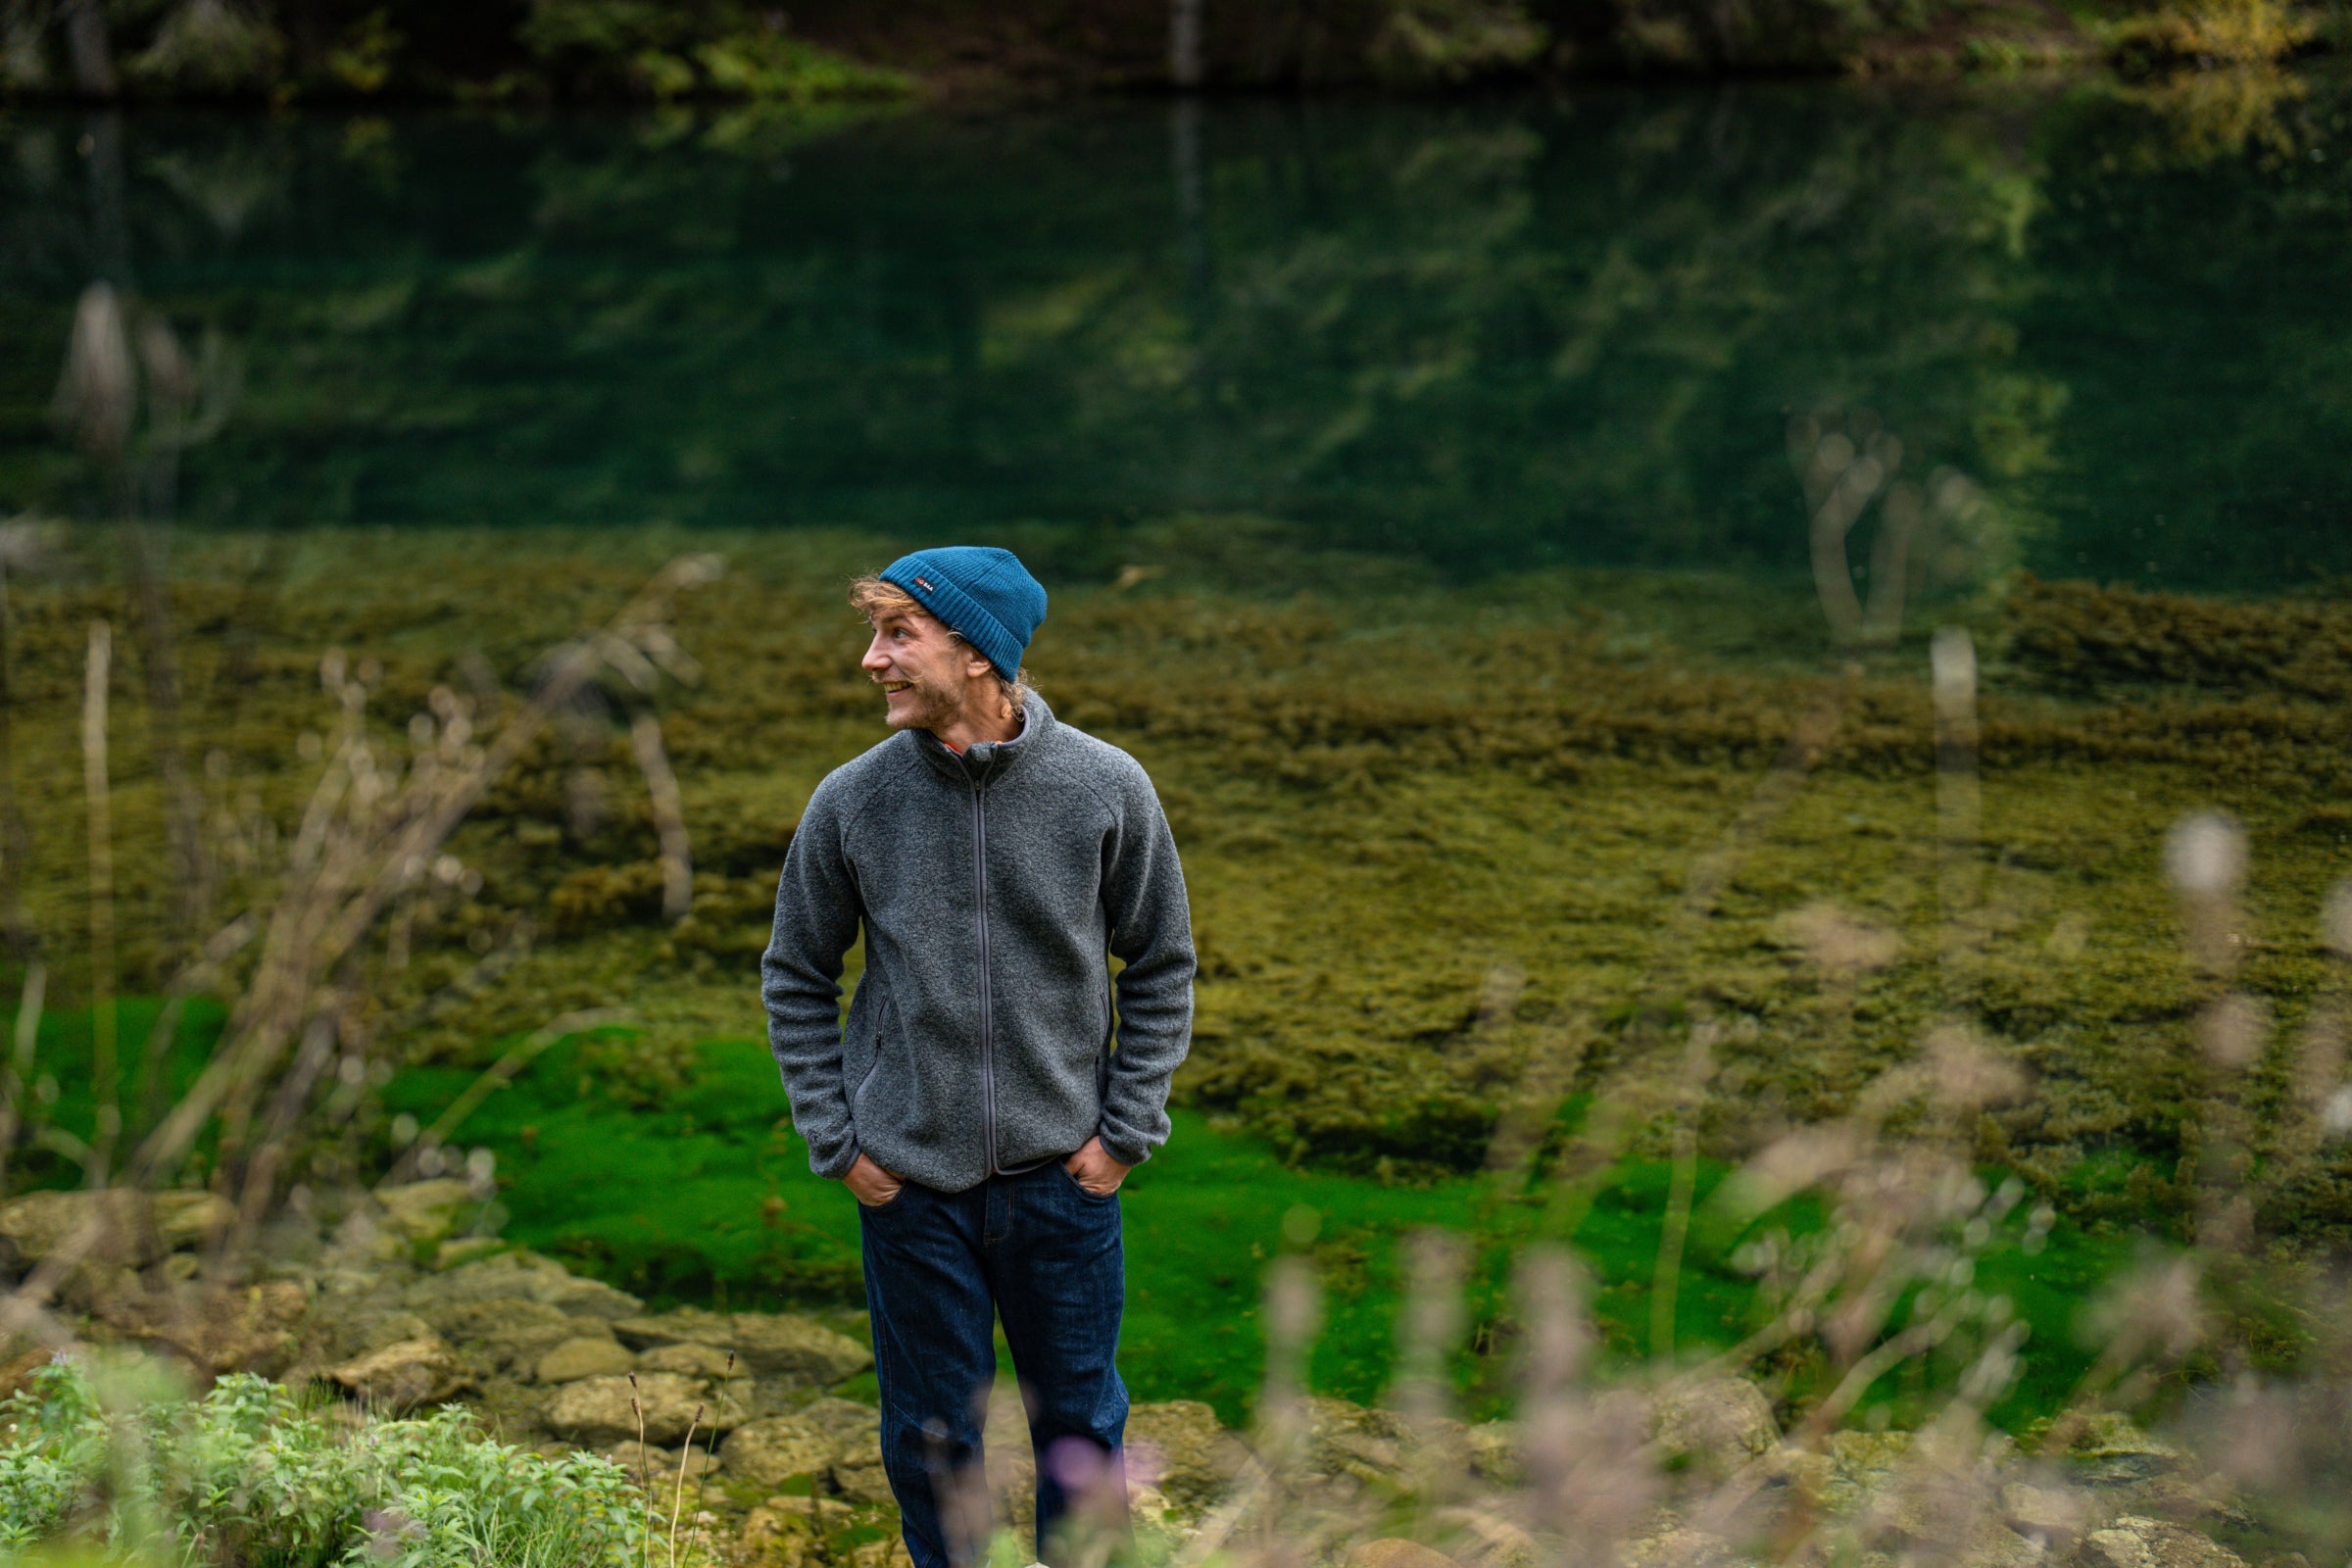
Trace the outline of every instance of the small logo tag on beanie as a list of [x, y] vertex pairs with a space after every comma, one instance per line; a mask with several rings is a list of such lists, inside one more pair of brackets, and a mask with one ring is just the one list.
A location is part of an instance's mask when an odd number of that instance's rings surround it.
[[917, 586], [927, 592], [934, 591], [934, 586], [929, 579], [918, 575], [914, 579]]

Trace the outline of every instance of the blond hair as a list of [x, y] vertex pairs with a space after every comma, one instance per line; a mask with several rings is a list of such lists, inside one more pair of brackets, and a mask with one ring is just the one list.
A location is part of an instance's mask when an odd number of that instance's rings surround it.
[[[935, 620], [940, 619], [901, 587], [871, 573], [857, 577], [850, 586], [849, 605], [870, 623], [882, 616], [914, 614]], [[1000, 685], [1002, 695], [1016, 712], [1024, 708], [1027, 697], [1036, 692], [1025, 666], [1008, 674], [992, 663], [991, 668]], [[945, 627], [952, 641], [969, 648], [973, 645], [952, 627]]]

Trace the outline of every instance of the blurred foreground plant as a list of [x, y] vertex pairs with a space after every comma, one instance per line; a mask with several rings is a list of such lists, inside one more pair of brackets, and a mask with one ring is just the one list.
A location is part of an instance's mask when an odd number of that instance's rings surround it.
[[[203, 986], [230, 990], [235, 999], [212, 1059], [176, 1103], [155, 1115], [119, 1170], [109, 1161], [103, 1129], [122, 1125], [115, 1074], [101, 1074], [100, 1130], [84, 1160], [88, 1184], [147, 1191], [179, 1185], [207, 1155], [211, 1188], [233, 1204], [233, 1223], [216, 1242], [216, 1256], [231, 1254], [255, 1233], [309, 1139], [347, 1127], [371, 1083], [372, 982], [381, 964], [403, 962], [414, 928], [464, 904], [475, 879], [444, 847], [456, 827], [553, 719], [575, 709], [593, 683], [606, 677], [644, 695], [667, 675], [694, 673], [667, 627], [675, 598], [717, 573], [715, 559], [691, 555], [667, 565], [604, 627], [551, 654], [530, 696], [491, 712], [443, 686], [408, 723], [409, 756], [393, 756], [368, 718], [368, 670], [332, 652], [320, 663], [320, 681], [340, 710], [335, 737], [317, 751], [323, 767], [275, 868], [259, 882], [251, 907], [196, 945], [198, 957], [171, 984], [175, 997]], [[7, 1327], [58, 1346], [69, 1337], [42, 1310], [85, 1260], [135, 1260], [151, 1250], [130, 1234], [155, 1223], [137, 1204], [93, 1203], [0, 1305]], [[656, 789], [674, 788], [650, 711], [635, 720], [636, 750]], [[684, 828], [664, 818], [663, 851], [679, 867], [675, 913], [684, 913]], [[19, 1019], [20, 1041], [30, 1039], [44, 974], [31, 968]], [[6, 1124], [12, 1133], [26, 1122], [16, 1103], [28, 1075], [15, 1061]], [[93, 886], [94, 926], [110, 890]], [[103, 769], [92, 774], [93, 797], [104, 800]], [[256, 952], [235, 971], [229, 960], [250, 945]]]
[[[195, 1399], [160, 1384], [134, 1361], [61, 1359], [35, 1370], [26, 1389], [0, 1406], [9, 1441], [0, 1445], [0, 1549], [87, 1544], [110, 1561], [399, 1565], [404, 1568], [504, 1564], [615, 1568], [639, 1562], [656, 1528], [651, 1505], [618, 1468], [585, 1454], [550, 1459], [484, 1439], [466, 1412], [449, 1406], [417, 1419], [384, 1420], [346, 1409], [309, 1407], [291, 1392], [250, 1375], [232, 1375]], [[701, 1560], [701, 1543], [690, 1539], [679, 1561]]]

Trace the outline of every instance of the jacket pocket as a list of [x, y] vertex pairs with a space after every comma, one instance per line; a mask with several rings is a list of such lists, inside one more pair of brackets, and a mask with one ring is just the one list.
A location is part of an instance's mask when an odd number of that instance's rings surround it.
[[891, 1010], [890, 1002], [886, 999], [878, 1008], [870, 1061], [851, 1097], [850, 1107], [853, 1122], [857, 1116], [858, 1104], [880, 1069], [888, 1040], [888, 1026]]

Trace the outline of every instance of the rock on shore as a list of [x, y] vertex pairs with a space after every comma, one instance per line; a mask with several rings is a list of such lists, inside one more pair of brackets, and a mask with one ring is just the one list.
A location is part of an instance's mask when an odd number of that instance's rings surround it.
[[235, 1216], [227, 1200], [207, 1192], [166, 1192], [152, 1195], [122, 1191], [33, 1192], [0, 1205], [0, 1236], [19, 1267], [45, 1260], [72, 1242], [92, 1257], [133, 1268], [144, 1268], [169, 1254], [188, 1250], [226, 1228]]
[[[858, 1316], [679, 1310], [652, 1313], [638, 1298], [463, 1229], [479, 1200], [466, 1183], [444, 1180], [389, 1190], [327, 1232], [280, 1234], [258, 1274], [235, 1282], [206, 1280], [193, 1250], [231, 1218], [210, 1195], [33, 1194], [0, 1206], [0, 1259], [24, 1270], [96, 1223], [120, 1242], [72, 1276], [89, 1336], [144, 1344], [203, 1378], [240, 1370], [323, 1385], [381, 1409], [408, 1410], [463, 1398], [500, 1439], [551, 1451], [586, 1449], [676, 1486], [679, 1475], [740, 1526], [741, 1560], [790, 1568], [826, 1561], [880, 1568], [892, 1495], [879, 1454], [879, 1411], [843, 1394], [873, 1365]], [[2200, 1471], [2187, 1453], [2112, 1415], [2084, 1421], [2064, 1451], [2022, 1457], [2000, 1438], [1950, 1456], [1909, 1432], [1836, 1432], [1805, 1447], [1785, 1440], [1765, 1391], [1739, 1378], [1592, 1394], [1538, 1423], [1543, 1452], [1518, 1423], [1420, 1420], [1321, 1396], [1299, 1402], [1281, 1485], [1285, 1530], [1327, 1543], [1348, 1568], [1525, 1568], [1560, 1547], [1518, 1491], [1523, 1477], [1565, 1464], [1582, 1494], [1578, 1531], [1621, 1536], [1628, 1568], [1734, 1568], [1772, 1511], [1792, 1506], [1871, 1560], [1937, 1554], [1960, 1568], [2245, 1568], [2198, 1526], [2244, 1522], [2226, 1486]], [[1174, 1400], [1132, 1405], [1127, 1430], [1135, 1515], [1181, 1541], [1254, 1468], [1247, 1446], [1202, 1402]], [[987, 1475], [1000, 1524], [1021, 1531], [1030, 1523], [1036, 1470], [1017, 1390], [1000, 1385], [986, 1410]], [[1417, 1491], [1427, 1539], [1349, 1535]], [[1751, 1499], [1729, 1514], [1697, 1503], [1715, 1488]]]

